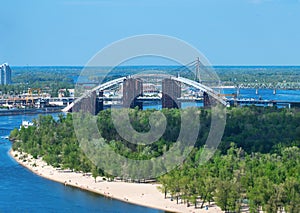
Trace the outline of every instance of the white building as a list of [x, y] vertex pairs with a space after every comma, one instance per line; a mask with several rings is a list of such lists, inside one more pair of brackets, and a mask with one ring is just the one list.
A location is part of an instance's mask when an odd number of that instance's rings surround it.
[[0, 65], [0, 85], [7, 85], [12, 83], [11, 80], [11, 70], [8, 64], [7, 63], [3, 63], [5, 64]]

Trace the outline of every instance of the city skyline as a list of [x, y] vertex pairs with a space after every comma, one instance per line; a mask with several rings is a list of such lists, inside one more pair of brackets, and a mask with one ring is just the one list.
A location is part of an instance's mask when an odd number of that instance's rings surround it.
[[128, 37], [141, 34], [162, 34], [178, 38], [187, 42], [203, 53], [214, 66], [221, 65], [300, 65], [298, 57], [300, 50], [300, 31], [298, 27], [300, 0], [253, 0], [203, 1], [189, 0], [185, 1], [173, 0], [160, 1], [156, 0], [151, 1], [139, 0], [124, 1], [118, 0], [93, 0], [87, 1], [71, 0], [35, 1], [37, 0], [21, 1], [13, 0], [2, 3], [2, 16], [0, 20], [0, 26], [6, 31], [0, 35], [0, 63], [7, 62], [12, 66], [83, 66], [100, 50], [115, 41]]

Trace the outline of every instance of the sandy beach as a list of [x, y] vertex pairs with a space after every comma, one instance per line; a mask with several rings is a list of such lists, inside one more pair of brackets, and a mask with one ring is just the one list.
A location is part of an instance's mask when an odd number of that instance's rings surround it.
[[48, 165], [41, 159], [35, 159], [29, 154], [25, 159], [23, 154], [17, 151], [10, 150], [10, 154], [17, 162], [36, 174], [42, 177], [64, 184], [66, 187], [71, 186], [90, 191], [104, 196], [108, 199], [117, 199], [121, 201], [163, 210], [173, 212], [222, 212], [219, 207], [212, 204], [208, 206], [208, 210], [199, 208], [195, 209], [194, 206], [187, 207], [187, 205], [182, 203], [177, 205], [175, 199], [172, 202], [170, 198], [164, 199], [164, 196], [157, 188], [159, 184], [131, 183], [116, 181], [109, 182], [98, 176], [96, 182], [92, 176], [81, 173], [60, 170]]

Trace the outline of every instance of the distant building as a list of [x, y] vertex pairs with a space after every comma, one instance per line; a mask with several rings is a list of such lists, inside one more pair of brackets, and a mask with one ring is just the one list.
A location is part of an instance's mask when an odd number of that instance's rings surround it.
[[73, 89], [59, 89], [58, 92], [58, 96], [59, 98], [66, 97], [74, 97], [75, 90]]
[[0, 65], [0, 85], [7, 85], [12, 83], [11, 80], [11, 70], [8, 64], [7, 63], [3, 63], [5, 64]]

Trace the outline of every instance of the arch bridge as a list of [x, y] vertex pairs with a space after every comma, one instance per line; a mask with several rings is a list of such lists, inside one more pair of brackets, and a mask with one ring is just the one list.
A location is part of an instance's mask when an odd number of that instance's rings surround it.
[[[83, 100], [88, 98], [92, 99], [96, 99], [96, 94], [98, 91], [101, 99], [101, 91], [106, 90], [114, 86], [119, 84], [123, 84], [123, 106], [133, 108], [137, 106], [140, 107], [137, 102], [143, 95], [142, 87], [143, 83], [141, 79], [143, 77], [147, 77], [149, 78], [154, 77], [158, 77], [162, 79], [162, 108], [180, 108], [180, 101], [177, 100], [181, 98], [181, 83], [195, 88], [199, 90], [203, 93], [203, 97], [204, 107], [206, 107], [213, 103], [219, 103], [227, 107], [228, 103], [227, 98], [215, 90], [199, 82], [189, 79], [183, 77], [164, 74], [146, 74], [140, 75], [138, 74], [133, 76], [121, 77], [99, 85], [91, 90], [87, 91], [62, 110], [64, 112], [71, 112], [74, 106], [79, 105]], [[96, 100], [93, 100], [88, 103], [94, 105]], [[101, 109], [96, 109], [96, 112], [91, 114], [97, 114]], [[103, 109], [103, 99], [102, 101], [102, 107]], [[103, 92], [102, 93], [103, 98]]]

